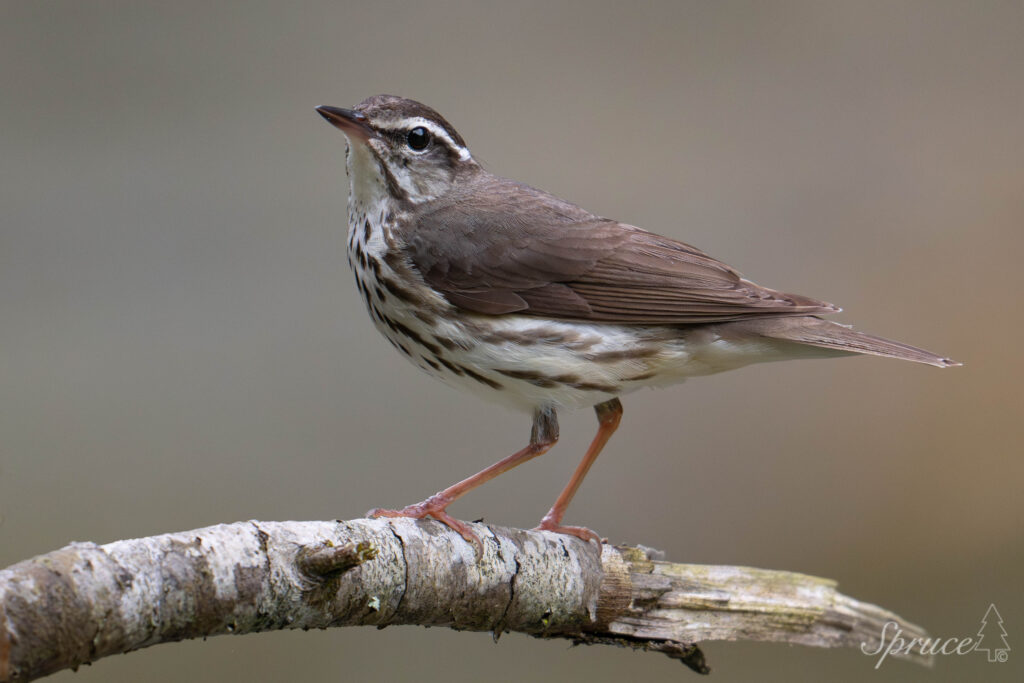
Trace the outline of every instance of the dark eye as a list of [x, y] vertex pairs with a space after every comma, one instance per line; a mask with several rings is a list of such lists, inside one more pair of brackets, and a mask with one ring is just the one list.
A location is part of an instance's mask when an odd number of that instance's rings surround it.
[[425, 149], [430, 144], [430, 133], [422, 126], [411, 129], [407, 134], [406, 139], [408, 145], [412, 150], [421, 151]]

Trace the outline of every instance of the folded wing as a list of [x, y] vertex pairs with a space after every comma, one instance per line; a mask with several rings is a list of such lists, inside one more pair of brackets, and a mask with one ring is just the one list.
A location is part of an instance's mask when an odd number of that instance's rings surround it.
[[839, 309], [827, 303], [802, 296], [777, 292], [744, 279], [734, 269], [689, 245], [621, 223], [597, 217], [576, 206], [528, 186], [491, 176], [487, 185], [424, 211], [405, 238], [407, 254], [429, 285], [442, 292], [452, 304], [474, 312], [494, 315], [512, 313], [597, 322], [665, 324], [708, 323], [752, 318], [833, 313]]

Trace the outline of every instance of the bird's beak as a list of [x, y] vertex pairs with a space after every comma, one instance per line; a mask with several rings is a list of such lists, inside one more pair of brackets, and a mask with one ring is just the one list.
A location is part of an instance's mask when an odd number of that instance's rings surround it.
[[316, 111], [330, 123], [343, 132], [351, 139], [353, 136], [361, 141], [365, 141], [376, 135], [373, 129], [369, 126], [367, 118], [362, 113], [352, 110], [323, 105], [316, 107]]

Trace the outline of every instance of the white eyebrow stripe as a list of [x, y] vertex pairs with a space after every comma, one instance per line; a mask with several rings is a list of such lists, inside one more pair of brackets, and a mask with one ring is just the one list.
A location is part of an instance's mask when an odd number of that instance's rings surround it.
[[471, 154], [467, 148], [455, 142], [444, 128], [432, 121], [422, 117], [405, 118], [400, 121], [384, 124], [377, 124], [378, 128], [389, 130], [411, 129], [420, 126], [426, 128], [436, 137], [440, 137], [444, 139], [450, 147], [458, 151], [460, 160], [464, 161], [471, 158]]

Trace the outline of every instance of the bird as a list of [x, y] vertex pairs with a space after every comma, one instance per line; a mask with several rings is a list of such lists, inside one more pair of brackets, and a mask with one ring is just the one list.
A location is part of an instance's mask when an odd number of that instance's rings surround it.
[[659, 387], [760, 362], [867, 354], [947, 367], [961, 363], [909, 345], [860, 332], [821, 317], [841, 311], [837, 306], [814, 298], [771, 290], [744, 278], [738, 271], [693, 246], [593, 213], [539, 189], [490, 173], [475, 159], [460, 134], [439, 112], [415, 100], [376, 94], [350, 109], [320, 105], [315, 111], [345, 135], [348, 184], [348, 260], [375, 328], [410, 362], [448, 385], [532, 414], [530, 442], [519, 451], [419, 502], [399, 509], [371, 509], [369, 517], [435, 518], [481, 549], [481, 539], [469, 525], [449, 515], [447, 507], [466, 492], [553, 448], [559, 437], [557, 410], [594, 407], [599, 428], [573, 475], [536, 528], [600, 543], [598, 535], [586, 527], [562, 525], [564, 513], [593, 463], [619, 425], [623, 412], [620, 396], [647, 387]]

